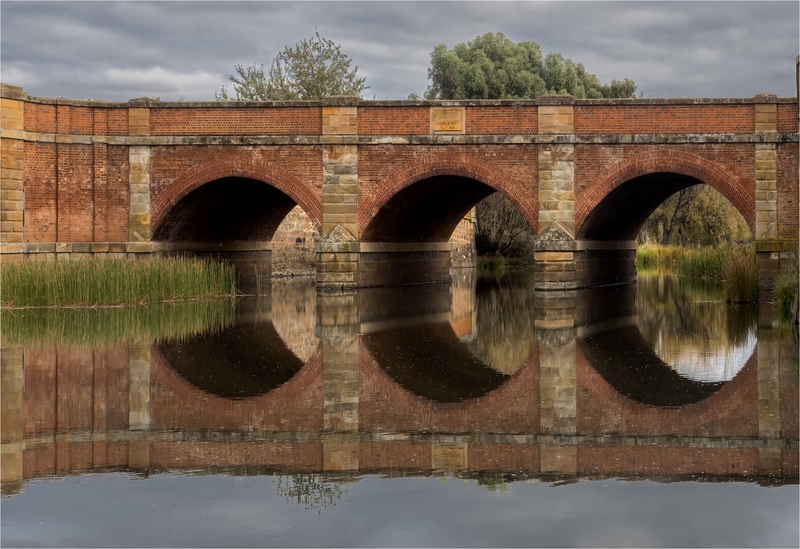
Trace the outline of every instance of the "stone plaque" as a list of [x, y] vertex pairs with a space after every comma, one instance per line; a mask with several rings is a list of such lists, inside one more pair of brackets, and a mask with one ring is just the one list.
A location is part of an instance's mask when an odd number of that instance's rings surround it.
[[464, 107], [431, 107], [431, 129], [432, 133], [464, 133]]

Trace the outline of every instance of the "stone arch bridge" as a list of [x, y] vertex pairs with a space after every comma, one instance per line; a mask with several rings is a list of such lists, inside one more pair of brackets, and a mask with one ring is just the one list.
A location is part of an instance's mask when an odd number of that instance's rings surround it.
[[272, 235], [287, 213], [298, 204], [319, 231], [316, 266], [319, 289], [446, 280], [450, 263], [450, 235], [465, 215], [483, 198], [498, 190], [520, 210], [537, 234], [538, 289], [565, 289], [628, 281], [635, 277], [635, 236], [647, 216], [671, 194], [692, 184], [710, 184], [733, 204], [754, 232], [761, 271], [773, 276], [798, 240], [798, 100], [765, 94], [746, 99], [669, 99], [579, 100], [569, 96], [548, 96], [528, 101], [367, 101], [345, 97], [316, 102], [166, 102], [145, 98], [119, 103], [28, 97], [21, 88], [2, 85], [2, 260], [45, 254], [88, 254], [213, 253], [242, 265], [256, 263], [269, 272]]

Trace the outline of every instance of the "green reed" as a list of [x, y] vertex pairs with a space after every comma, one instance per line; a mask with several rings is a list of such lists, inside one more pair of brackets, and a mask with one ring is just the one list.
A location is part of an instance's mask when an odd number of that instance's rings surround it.
[[490, 257], [480, 256], [477, 259], [477, 271], [496, 274], [502, 274], [505, 269], [505, 262], [503, 258], [494, 256]]
[[0, 312], [0, 322], [2, 326], [2, 341], [4, 345], [75, 347], [80, 346], [104, 346], [185, 338], [197, 334], [217, 331], [231, 325], [236, 319], [236, 301], [228, 299], [216, 299], [153, 304], [146, 306], [110, 308], [47, 308], [5, 309]]
[[85, 307], [127, 305], [235, 295], [236, 289], [236, 275], [233, 267], [217, 262], [187, 258], [153, 258], [133, 261], [113, 259], [70, 260], [53, 262], [27, 262], [3, 264], [0, 276], [0, 301], [3, 307], [52, 307], [81, 306]]
[[797, 252], [791, 252], [788, 264], [788, 270], [780, 274], [775, 281], [775, 298], [779, 308], [780, 313], [785, 317], [790, 319], [795, 323], [799, 322], [800, 308], [800, 294], [800, 265], [798, 265], [798, 256]]
[[741, 247], [726, 246], [713, 248], [651, 247], [642, 247], [637, 252], [637, 264], [640, 269], [666, 269], [684, 277], [697, 278], [722, 283], [725, 289], [727, 300], [733, 302], [757, 302], [760, 289], [760, 283], [755, 258], [755, 252], [753, 246]]

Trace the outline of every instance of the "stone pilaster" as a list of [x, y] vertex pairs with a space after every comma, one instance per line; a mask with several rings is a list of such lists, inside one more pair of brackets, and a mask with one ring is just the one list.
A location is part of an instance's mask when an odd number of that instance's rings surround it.
[[574, 237], [575, 230], [574, 211], [575, 190], [574, 185], [574, 144], [550, 144], [540, 146], [538, 163], [539, 167], [539, 196], [538, 234], [543, 234], [554, 222], [558, 222], [564, 230]]
[[143, 242], [150, 241], [150, 146], [130, 146], [129, 151], [129, 176], [130, 198], [129, 233], [129, 242]]
[[[322, 236], [315, 246], [317, 254], [317, 281], [319, 290], [331, 289], [352, 288], [357, 285], [357, 270], [359, 257], [358, 236], [358, 206], [357, 201], [358, 173], [358, 156], [357, 145], [348, 144], [323, 145]], [[345, 131], [356, 127], [354, 121], [350, 126], [330, 126], [329, 132], [336, 130]], [[355, 116], [347, 115], [347, 120], [354, 120]], [[332, 121], [342, 123], [343, 121], [335, 119]], [[323, 132], [326, 127], [323, 123]]]
[[756, 240], [768, 240], [777, 239], [778, 233], [777, 201], [778, 197], [777, 186], [777, 151], [775, 143], [761, 143], [755, 145], [755, 162], [756, 220]]
[[323, 157], [322, 234], [326, 235], [338, 225], [351, 233], [354, 238], [358, 237], [358, 214], [357, 195], [358, 173], [358, 154], [357, 145], [323, 145]]
[[331, 99], [335, 104], [322, 106], [322, 153], [323, 159], [322, 220], [321, 237], [315, 245], [317, 264], [317, 286], [319, 290], [338, 290], [346, 288], [354, 288], [357, 284], [357, 273], [359, 257], [358, 234], [358, 148], [357, 144], [358, 122], [358, 97], [341, 97]]
[[0, 112], [0, 129], [2, 133], [0, 140], [0, 241], [3, 245], [12, 244], [20, 244], [24, 242], [24, 140], [24, 92], [19, 88], [3, 85], [3, 94]]

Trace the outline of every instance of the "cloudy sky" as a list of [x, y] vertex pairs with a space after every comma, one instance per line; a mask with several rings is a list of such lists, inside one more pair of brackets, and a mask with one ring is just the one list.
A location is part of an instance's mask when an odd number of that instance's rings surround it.
[[764, 90], [790, 97], [796, 94], [794, 74], [800, 39], [798, 2], [436, 2], [17, 2], [4, 0], [0, 5], [0, 77], [4, 83], [22, 86], [32, 96], [125, 100], [146, 95], [164, 100], [211, 100], [237, 64], [269, 63], [280, 49], [312, 35], [316, 26], [322, 35], [341, 44], [371, 86], [364, 98], [399, 99], [425, 91], [431, 50], [439, 43], [452, 47], [487, 32], [502, 32], [513, 41], [531, 40], [539, 43], [543, 52], [559, 52], [581, 64], [607, 84], [613, 79], [632, 78], [646, 97], [750, 97]]

